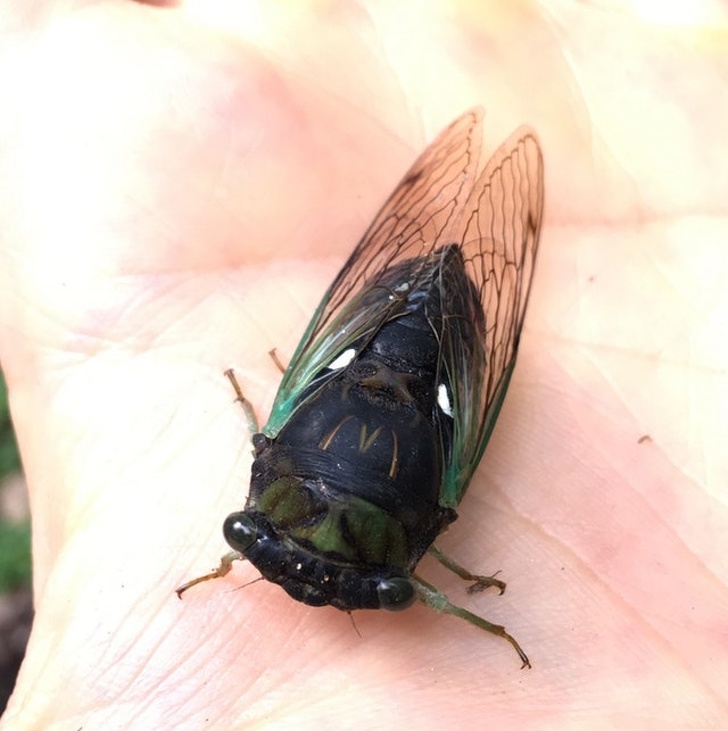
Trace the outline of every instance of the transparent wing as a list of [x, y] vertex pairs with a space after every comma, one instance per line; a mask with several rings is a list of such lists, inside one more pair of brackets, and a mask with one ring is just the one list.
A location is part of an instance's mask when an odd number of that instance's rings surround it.
[[[513, 370], [530, 291], [542, 220], [544, 191], [542, 154], [536, 135], [528, 128], [520, 128], [501, 145], [472, 186], [454, 237], [460, 245], [467, 275], [476, 287], [484, 319], [484, 340], [475, 343], [461, 323], [444, 321], [441, 343], [442, 366], [447, 369], [453, 395], [453, 448], [443, 483], [442, 504], [453, 507], [460, 502], [490, 436], [502, 404]], [[456, 297], [456, 292], [444, 296]]]
[[265, 432], [269, 436], [274, 437], [299, 404], [299, 397], [319, 373], [355, 343], [365, 343], [386, 321], [401, 314], [407, 298], [385, 286], [379, 297], [370, 295], [390, 269], [404, 259], [425, 256], [444, 244], [454, 240], [451, 233], [461, 222], [464, 202], [468, 199], [477, 169], [481, 137], [481, 110], [473, 110], [458, 118], [435, 139], [418, 158], [385, 203], [323, 298], [296, 350], [280, 385]]
[[[439, 281], [443, 313], [435, 332], [440, 342], [438, 366], [452, 389], [453, 438], [447, 456], [440, 503], [453, 507], [460, 502], [485, 447], [502, 404], [513, 369], [533, 274], [543, 211], [543, 171], [541, 150], [533, 131], [519, 128], [496, 152], [481, 173], [477, 175], [482, 113], [474, 109], [453, 122], [420, 156], [395, 189], [328, 290], [313, 317], [282, 380], [265, 433], [273, 438], [303, 401], [302, 394], [317, 389], [314, 380], [348, 348], [361, 349], [384, 323], [407, 312], [408, 293], [430, 287], [439, 250], [454, 243], [460, 249], [467, 279], [442, 272]], [[405, 267], [410, 279], [404, 283], [390, 274], [403, 260], [419, 260], [419, 265]], [[471, 313], [467, 316], [448, 317], [449, 312]]]

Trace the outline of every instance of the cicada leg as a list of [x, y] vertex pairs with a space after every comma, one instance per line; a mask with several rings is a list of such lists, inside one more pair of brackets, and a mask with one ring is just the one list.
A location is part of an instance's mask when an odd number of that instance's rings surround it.
[[449, 557], [433, 543], [428, 550], [440, 563], [465, 581], [470, 581], [475, 582], [468, 589], [468, 593], [473, 594], [484, 590], [492, 586], [499, 589], [500, 594], [503, 594], [506, 588], [506, 583], [495, 578], [498, 572], [490, 576], [483, 576], [473, 574]]
[[[190, 588], [202, 582], [217, 578], [223, 577], [229, 573], [231, 569], [233, 560], [244, 560], [244, 556], [240, 553], [236, 551], [231, 551], [223, 555], [217, 568], [206, 574], [184, 583], [175, 590], [179, 598]], [[227, 369], [224, 374], [229, 380], [236, 394], [236, 400], [240, 403], [245, 415], [251, 434], [256, 435], [259, 430], [257, 420], [252, 405], [245, 397], [240, 386], [235, 377], [233, 369]]]
[[273, 348], [268, 353], [271, 358], [278, 369], [283, 375], [287, 371], [277, 354], [277, 349]]
[[230, 381], [237, 397], [236, 399], [242, 406], [246, 419], [251, 434], [257, 434], [259, 430], [257, 419], [252, 405], [245, 397], [240, 386], [235, 376], [232, 368], [225, 371], [224, 374]]
[[416, 575], [413, 575], [415, 589], [419, 600], [435, 611], [453, 615], [461, 618], [481, 629], [503, 638], [511, 644], [518, 654], [522, 664], [521, 668], [532, 668], [527, 656], [513, 636], [508, 633], [503, 626], [494, 624], [471, 612], [450, 602], [446, 595], [439, 591], [433, 586]]
[[208, 580], [223, 577], [229, 573], [231, 569], [233, 560], [244, 560], [243, 555], [236, 551], [230, 551], [222, 557], [218, 566], [209, 573], [191, 580], [181, 585], [174, 591], [180, 599], [183, 593], [193, 586]]

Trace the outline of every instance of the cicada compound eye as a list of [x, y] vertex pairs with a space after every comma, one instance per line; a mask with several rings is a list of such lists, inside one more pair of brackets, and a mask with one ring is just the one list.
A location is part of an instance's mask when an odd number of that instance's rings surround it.
[[411, 606], [415, 600], [415, 589], [413, 584], [410, 580], [403, 577], [395, 577], [380, 581], [377, 587], [377, 594], [379, 598], [381, 608], [390, 611], [396, 611], [403, 610]]
[[251, 517], [243, 511], [230, 514], [225, 520], [223, 527], [223, 534], [225, 539], [234, 550], [244, 553], [248, 548], [254, 544], [258, 537], [256, 525]]

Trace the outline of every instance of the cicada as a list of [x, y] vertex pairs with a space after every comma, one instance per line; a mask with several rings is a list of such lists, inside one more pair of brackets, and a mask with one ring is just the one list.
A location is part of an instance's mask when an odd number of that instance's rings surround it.
[[[267, 424], [252, 437], [254, 458], [249, 494], [244, 509], [227, 516], [222, 533], [232, 549], [212, 572], [179, 587], [178, 594], [203, 580], [227, 575], [234, 560], [248, 559], [265, 579], [281, 586], [293, 598], [311, 606], [330, 605], [345, 611], [364, 609], [404, 610], [418, 600], [436, 611], [453, 614], [510, 642], [526, 668], [531, 666], [525, 653], [506, 629], [456, 605], [414, 571], [427, 551], [479, 591], [492, 585], [503, 592], [506, 584], [495, 578], [470, 573], [439, 550], [433, 542], [452, 522], [492, 432], [512, 375], [533, 276], [541, 226], [544, 194], [542, 156], [536, 135], [528, 128], [517, 129], [479, 171], [482, 113], [475, 109], [458, 118], [427, 147], [394, 190], [323, 297], [285, 371]], [[242, 402], [241, 390], [229, 373]]]

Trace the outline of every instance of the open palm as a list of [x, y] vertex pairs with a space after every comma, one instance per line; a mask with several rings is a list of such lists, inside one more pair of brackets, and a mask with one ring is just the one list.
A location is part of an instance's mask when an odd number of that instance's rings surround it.
[[[0, 69], [7, 86], [0, 179], [4, 193], [0, 259], [0, 350], [31, 495], [36, 619], [21, 677], [1, 728], [39, 728], [389, 728], [406, 722], [416, 728], [647, 726], [728, 725], [728, 556], [722, 421], [728, 405], [725, 371], [726, 267], [726, 55], [695, 44], [698, 32], [670, 30], [611, 13], [581, 9], [574, 17], [502, 14], [493, 2], [485, 13], [446, 21], [425, 11], [403, 21], [392, 9], [366, 15], [358, 5], [332, 4], [326, 14], [245, 3], [246, 15], [213, 16], [213, 3], [164, 8], [133, 3], [47, 3], [9, 34]], [[481, 574], [500, 570], [509, 587], [504, 597], [461, 594], [461, 582], [426, 559], [420, 572], [459, 602], [510, 629], [535, 666], [524, 672], [509, 644], [419, 606], [404, 613], [362, 612], [353, 615], [299, 605], [271, 584], [242, 562], [225, 579], [198, 586], [178, 601], [173, 588], [214, 565], [222, 552], [221, 521], [244, 502], [250, 462], [246, 421], [222, 372], [232, 366], [263, 423], [280, 376], [267, 351], [289, 357], [317, 301], [383, 199], [422, 146], [445, 124], [472, 104], [486, 105], [487, 153], [521, 121], [537, 128], [545, 153], [547, 209], [540, 256], [518, 367], [498, 427], [443, 548]]]

